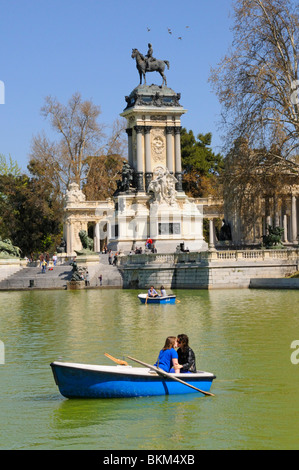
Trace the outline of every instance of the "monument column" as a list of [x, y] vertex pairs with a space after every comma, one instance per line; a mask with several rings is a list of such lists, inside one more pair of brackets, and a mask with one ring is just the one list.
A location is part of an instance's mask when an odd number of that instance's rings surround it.
[[152, 179], [153, 175], [152, 169], [151, 166], [151, 140], [150, 132], [152, 128], [152, 126], [146, 126], [144, 127], [145, 137], [145, 188], [146, 192], [148, 191], [148, 187]]
[[175, 176], [178, 181], [176, 185], [176, 190], [178, 191], [182, 191], [182, 179], [181, 158], [181, 145], [180, 140], [181, 126], [177, 127], [176, 126], [174, 130], [175, 132]]
[[166, 165], [169, 171], [169, 172], [173, 174], [173, 133], [174, 127], [172, 126], [167, 126], [166, 129]]
[[133, 157], [132, 140], [132, 128], [128, 128], [127, 127], [126, 132], [128, 136], [128, 161], [131, 167], [133, 167]]
[[140, 191], [144, 191], [143, 178], [144, 169], [143, 166], [143, 157], [142, 138], [143, 126], [135, 126], [136, 135], [137, 147], [137, 190]]

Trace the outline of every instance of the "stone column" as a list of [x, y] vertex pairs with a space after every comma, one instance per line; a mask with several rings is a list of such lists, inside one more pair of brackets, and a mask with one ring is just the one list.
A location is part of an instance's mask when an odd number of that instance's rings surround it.
[[94, 238], [93, 236], [94, 242], [94, 250], [95, 252], [99, 252], [100, 250], [100, 234], [99, 223], [96, 223], [94, 227]]
[[287, 216], [285, 213], [283, 216], [283, 226], [284, 230], [283, 235], [283, 242], [287, 243], [288, 241], [288, 236], [287, 238], [288, 231], [288, 227]]
[[135, 130], [137, 135], [137, 190], [140, 191], [144, 191], [143, 178], [144, 171], [143, 164], [143, 155], [142, 142], [142, 138], [143, 126], [135, 126]]
[[210, 220], [209, 218], [209, 250], [215, 250], [214, 227], [214, 221], [212, 217]]
[[146, 126], [144, 127], [145, 137], [145, 188], [146, 192], [148, 191], [148, 187], [152, 179], [153, 175], [151, 165], [151, 139], [150, 132], [152, 127], [150, 126]]
[[166, 129], [166, 165], [169, 171], [169, 172], [173, 174], [173, 133], [174, 127], [172, 126], [167, 126]]
[[73, 251], [72, 234], [72, 229], [71, 222], [67, 221], [66, 224], [66, 250], [68, 255], [71, 255]]
[[292, 240], [291, 240], [293, 243], [297, 241], [297, 203], [296, 196], [292, 195], [291, 210], [291, 224], [292, 236]]
[[180, 140], [181, 126], [180, 127], [176, 127], [174, 128], [175, 134], [175, 176], [178, 181], [176, 185], [176, 190], [178, 191], [182, 191], [182, 178], [181, 157], [181, 144]]
[[274, 196], [274, 227], [279, 227], [279, 220], [278, 205], [278, 201], [277, 196]]
[[133, 167], [133, 156], [132, 139], [132, 128], [128, 128], [127, 127], [126, 132], [128, 136], [128, 161], [131, 167]]

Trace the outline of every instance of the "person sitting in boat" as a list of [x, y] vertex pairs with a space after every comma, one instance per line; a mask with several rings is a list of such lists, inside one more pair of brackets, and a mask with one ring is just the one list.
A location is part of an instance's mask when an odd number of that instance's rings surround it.
[[161, 294], [162, 298], [163, 297], [167, 296], [166, 291], [164, 287], [165, 286], [161, 286], [160, 290]]
[[148, 297], [154, 297], [158, 296], [158, 293], [156, 291], [152, 285], [148, 291]]
[[189, 339], [187, 335], [185, 334], [181, 334], [177, 336], [177, 344], [178, 348], [177, 351], [178, 357], [178, 361], [181, 366], [181, 372], [184, 373], [192, 372], [196, 372], [196, 368], [195, 355], [193, 351], [189, 346]]
[[160, 352], [157, 361], [154, 365], [155, 366], [163, 370], [168, 373], [179, 373], [182, 366], [178, 362], [178, 354], [174, 348], [177, 347], [177, 342], [175, 335], [167, 337], [163, 348]]

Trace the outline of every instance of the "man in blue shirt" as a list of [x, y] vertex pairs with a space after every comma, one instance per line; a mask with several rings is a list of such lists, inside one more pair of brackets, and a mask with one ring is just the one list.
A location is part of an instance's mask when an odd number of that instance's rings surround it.
[[153, 286], [152, 285], [148, 291], [148, 296], [150, 297], [154, 297], [158, 296], [158, 294], [155, 290]]

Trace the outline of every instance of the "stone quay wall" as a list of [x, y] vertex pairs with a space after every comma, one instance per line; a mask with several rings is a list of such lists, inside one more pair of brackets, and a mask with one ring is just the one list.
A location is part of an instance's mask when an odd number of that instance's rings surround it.
[[148, 289], [151, 284], [158, 288], [162, 285], [166, 288], [202, 289], [237, 288], [249, 288], [252, 279], [277, 278], [282, 278], [299, 270], [299, 250], [234, 250], [230, 251], [217, 251], [164, 254], [148, 254], [125, 256], [119, 257], [118, 267], [122, 272], [124, 289]]

